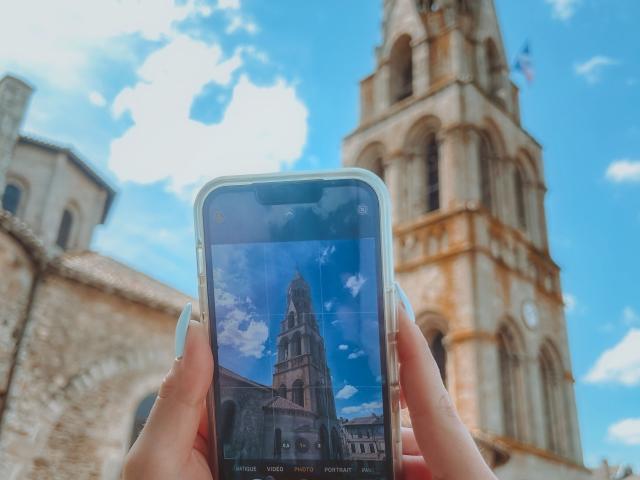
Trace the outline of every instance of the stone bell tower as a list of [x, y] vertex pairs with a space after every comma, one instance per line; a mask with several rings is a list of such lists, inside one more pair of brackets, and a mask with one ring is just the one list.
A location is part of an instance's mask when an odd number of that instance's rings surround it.
[[282, 397], [291, 401], [321, 417], [336, 419], [336, 410], [330, 372], [327, 363], [325, 347], [312, 306], [310, 287], [297, 270], [287, 290], [287, 304], [285, 317], [281, 322], [280, 333], [278, 337], [278, 358], [273, 376], [273, 388]]
[[509, 70], [493, 0], [384, 0], [383, 42], [376, 50], [376, 70], [360, 82], [360, 123], [343, 141], [343, 164], [370, 169], [386, 181], [393, 203], [396, 273], [417, 312], [417, 321], [427, 339], [458, 410], [501, 479], [582, 479], [591, 476], [583, 464], [559, 271], [549, 252], [544, 205], [545, 185], [541, 145], [520, 125], [518, 87], [509, 79]]

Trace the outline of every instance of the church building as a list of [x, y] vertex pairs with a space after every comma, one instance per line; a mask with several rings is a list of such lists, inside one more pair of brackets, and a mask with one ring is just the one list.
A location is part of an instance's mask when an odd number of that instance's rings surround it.
[[297, 271], [288, 288], [286, 314], [280, 324], [277, 358], [274, 368], [272, 387], [261, 385], [226, 369], [221, 372], [221, 423], [224, 457], [238, 459], [308, 460], [339, 460], [345, 458], [345, 441], [341, 424], [337, 417], [330, 371], [327, 364], [325, 347], [312, 307], [310, 286]]
[[517, 86], [510, 80], [508, 63], [493, 0], [384, 0], [382, 44], [376, 49], [376, 70], [360, 82], [360, 119], [358, 127], [343, 140], [343, 164], [370, 169], [382, 178], [390, 190], [393, 206], [396, 275], [415, 308], [418, 324], [429, 343], [447, 387], [465, 424], [469, 427], [487, 459], [501, 479], [582, 479], [591, 476], [583, 463], [559, 269], [549, 251], [544, 202], [546, 192], [542, 147], [521, 125]]

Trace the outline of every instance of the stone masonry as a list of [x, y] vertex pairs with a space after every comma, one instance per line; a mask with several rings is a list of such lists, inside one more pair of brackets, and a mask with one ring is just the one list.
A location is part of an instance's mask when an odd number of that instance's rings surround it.
[[583, 465], [559, 272], [549, 253], [544, 205], [545, 187], [541, 146], [520, 124], [518, 89], [511, 81], [493, 0], [384, 0], [383, 41], [376, 51], [377, 69], [361, 82], [361, 113], [359, 126], [343, 140], [343, 164], [371, 169], [386, 182], [393, 202], [396, 273], [416, 309], [418, 323], [430, 344], [458, 410], [501, 479], [588, 479], [591, 473]]

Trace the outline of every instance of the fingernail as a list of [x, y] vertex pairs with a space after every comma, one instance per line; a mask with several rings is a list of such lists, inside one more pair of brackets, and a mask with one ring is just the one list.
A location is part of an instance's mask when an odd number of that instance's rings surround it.
[[183, 356], [186, 338], [192, 311], [192, 303], [187, 303], [184, 308], [177, 322], [175, 333], [175, 355], [178, 360]]
[[398, 297], [402, 303], [405, 310], [411, 322], [415, 324], [415, 314], [411, 304], [407, 296], [402, 288], [396, 281], [395, 283], [396, 292]]

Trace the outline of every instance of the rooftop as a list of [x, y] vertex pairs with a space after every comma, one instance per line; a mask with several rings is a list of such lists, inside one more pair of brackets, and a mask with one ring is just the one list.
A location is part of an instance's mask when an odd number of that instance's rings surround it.
[[16, 143], [33, 146], [47, 150], [53, 153], [60, 153], [65, 154], [74, 165], [92, 181], [106, 192], [107, 196], [101, 220], [103, 224], [107, 217], [116, 193], [115, 189], [98, 173], [69, 146], [57, 144], [49, 140], [27, 135], [20, 135]]
[[53, 261], [54, 266], [62, 276], [96, 287], [103, 291], [112, 292], [121, 297], [136, 301], [166, 311], [177, 314], [181, 311], [186, 303], [193, 302], [195, 311], [198, 303], [191, 297], [168, 286], [109, 257], [104, 256], [92, 251], [65, 253]]

